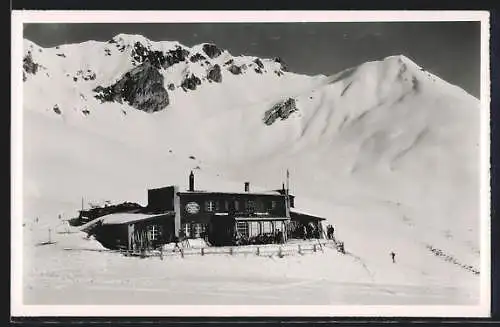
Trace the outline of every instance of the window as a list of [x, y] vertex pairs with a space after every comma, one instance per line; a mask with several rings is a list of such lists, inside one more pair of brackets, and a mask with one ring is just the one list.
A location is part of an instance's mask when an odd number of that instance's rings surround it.
[[255, 203], [255, 210], [258, 212], [263, 212], [265, 211], [264, 204], [262, 201], [258, 200]]
[[260, 229], [259, 222], [255, 221], [253, 221], [248, 223], [249, 225], [249, 235], [251, 236], [255, 236], [260, 234]]
[[159, 240], [160, 236], [160, 226], [156, 225], [149, 225], [148, 228], [148, 238], [151, 240]]
[[262, 233], [272, 233], [272, 226], [270, 221], [263, 221], [262, 224]]
[[189, 238], [191, 234], [191, 225], [188, 223], [183, 223], [181, 226], [181, 228], [185, 236]]
[[215, 211], [216, 207], [215, 209], [215, 201], [211, 200], [207, 200], [209, 201], [205, 201], [205, 211], [210, 212], [211, 212]]
[[247, 237], [249, 236], [249, 227], [247, 222], [237, 222], [237, 232], [241, 235]]
[[276, 209], [277, 203], [274, 199], [272, 202], [271, 200], [271, 209]]
[[247, 205], [247, 210], [252, 212], [255, 211], [256, 207], [256, 205], [255, 201], [251, 200], [248, 200]]
[[196, 223], [194, 224], [193, 225], [193, 230], [194, 228], [193, 234], [194, 232], [193, 237], [198, 238], [200, 238], [202, 235], [206, 230], [206, 225], [201, 223]]
[[239, 211], [239, 202], [240, 201], [236, 200], [234, 202], [234, 207], [235, 211]]

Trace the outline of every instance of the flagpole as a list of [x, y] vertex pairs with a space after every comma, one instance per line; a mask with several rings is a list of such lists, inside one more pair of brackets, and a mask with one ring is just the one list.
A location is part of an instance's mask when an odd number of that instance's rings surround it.
[[287, 217], [290, 217], [290, 209], [289, 192], [289, 171], [287, 168], [286, 175], [286, 184], [285, 195], [286, 207], [286, 211]]
[[289, 171], [287, 168], [286, 175], [286, 191], [288, 197], [289, 191]]
[[[289, 192], [289, 171], [287, 168], [286, 175], [286, 181], [285, 200], [285, 204], [286, 216], [289, 220], [291, 215], [290, 213], [290, 209]], [[284, 226], [286, 226], [284, 231], [283, 231], [284, 236], [284, 240], [287, 240], [288, 238], [288, 229], [291, 227], [288, 225], [289, 221], [288, 219], [288, 223]], [[286, 229], [287, 231], [286, 233], [285, 231]]]

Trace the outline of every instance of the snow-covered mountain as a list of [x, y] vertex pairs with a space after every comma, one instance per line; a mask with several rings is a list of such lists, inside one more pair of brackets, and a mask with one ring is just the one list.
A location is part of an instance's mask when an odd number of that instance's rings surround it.
[[[189, 169], [196, 169], [197, 186], [201, 188], [242, 188], [243, 181], [249, 180], [254, 188], [273, 189], [280, 186], [286, 169], [290, 169], [292, 193], [297, 195], [296, 206], [326, 216], [349, 248], [382, 274], [389, 251], [394, 250], [416, 265], [430, 254], [429, 245], [441, 249], [464, 264], [479, 268], [479, 101], [461, 89], [428, 72], [405, 56], [392, 56], [345, 70], [333, 76], [307, 76], [289, 72], [281, 58], [268, 59], [233, 55], [211, 43], [188, 47], [177, 42], [153, 42], [142, 36], [119, 34], [107, 42], [91, 41], [43, 49], [29, 40], [24, 41], [23, 82], [24, 134], [24, 219], [30, 221], [36, 216], [50, 224], [60, 211], [69, 216], [79, 208], [81, 200], [146, 201], [146, 188], [176, 183], [185, 185]], [[442, 271], [444, 279], [458, 266], [450, 264], [450, 271]]]

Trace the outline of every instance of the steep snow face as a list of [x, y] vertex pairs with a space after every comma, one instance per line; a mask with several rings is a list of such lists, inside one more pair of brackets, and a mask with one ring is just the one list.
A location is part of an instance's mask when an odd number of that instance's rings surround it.
[[[282, 184], [287, 167], [291, 173], [291, 190], [297, 197], [296, 206], [328, 218], [349, 250], [361, 258], [378, 276], [399, 274], [399, 280], [405, 280], [410, 268], [397, 271], [387, 263], [389, 251], [425, 264], [442, 260], [432, 256], [428, 246], [437, 247], [462, 263], [479, 267], [479, 101], [462, 90], [425, 71], [406, 57], [395, 56], [363, 64], [331, 76], [306, 76], [287, 72], [280, 60], [233, 55], [213, 45], [202, 44], [189, 48], [177, 42], [153, 42], [141, 36], [120, 34], [106, 43], [93, 41], [45, 49], [25, 40], [24, 124], [24, 220], [31, 221], [37, 216], [46, 224], [57, 223], [58, 212], [68, 219], [78, 209], [84, 196], [85, 203], [102, 200], [146, 202], [146, 188], [172, 184], [185, 185], [187, 173], [194, 168], [198, 187], [203, 188], [242, 190], [242, 181], [250, 181], [253, 189], [274, 189]], [[152, 75], [163, 77], [163, 86], [168, 94], [168, 105], [152, 114], [143, 111], [125, 97], [104, 103], [96, 97], [95, 88], [114, 85], [130, 72], [141, 71], [145, 60], [150, 63]], [[137, 84], [142, 104], [149, 100], [141, 85]], [[449, 263], [450, 271], [461, 269]]]
[[[285, 135], [278, 147], [264, 156], [229, 168], [227, 174], [237, 179], [246, 174], [254, 183], [270, 186], [283, 181], [284, 169], [289, 168], [292, 176], [292, 191], [298, 196], [297, 205], [319, 210], [319, 203], [310, 204], [306, 198], [314, 198], [323, 203], [323, 210], [317, 212], [347, 226], [355, 227], [345, 237], [355, 243], [363, 228], [370, 235], [365, 239], [373, 251], [380, 244], [380, 252], [388, 251], [389, 247], [404, 247], [392, 238], [393, 245], [382, 239], [397, 229], [400, 236], [422, 244], [431, 243], [461, 254], [470, 261], [478, 264], [479, 232], [479, 102], [463, 91], [426, 72], [405, 57], [395, 56], [376, 62], [371, 62], [330, 77], [328, 83], [309, 92], [294, 97], [297, 110], [286, 120], [277, 120], [272, 126], [260, 126], [261, 130], [243, 149], [247, 150], [266, 140], [278, 138], [264, 133]], [[228, 149], [237, 145], [230, 138], [225, 141]], [[258, 125], [256, 116], [254, 128]]]

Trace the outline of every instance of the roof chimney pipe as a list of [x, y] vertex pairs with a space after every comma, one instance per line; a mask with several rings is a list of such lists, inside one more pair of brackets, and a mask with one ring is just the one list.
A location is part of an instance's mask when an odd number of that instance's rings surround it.
[[244, 188], [245, 192], [250, 192], [250, 184], [249, 182], [245, 182], [244, 184]]
[[194, 175], [193, 171], [191, 171], [189, 177], [189, 191], [194, 191]]

